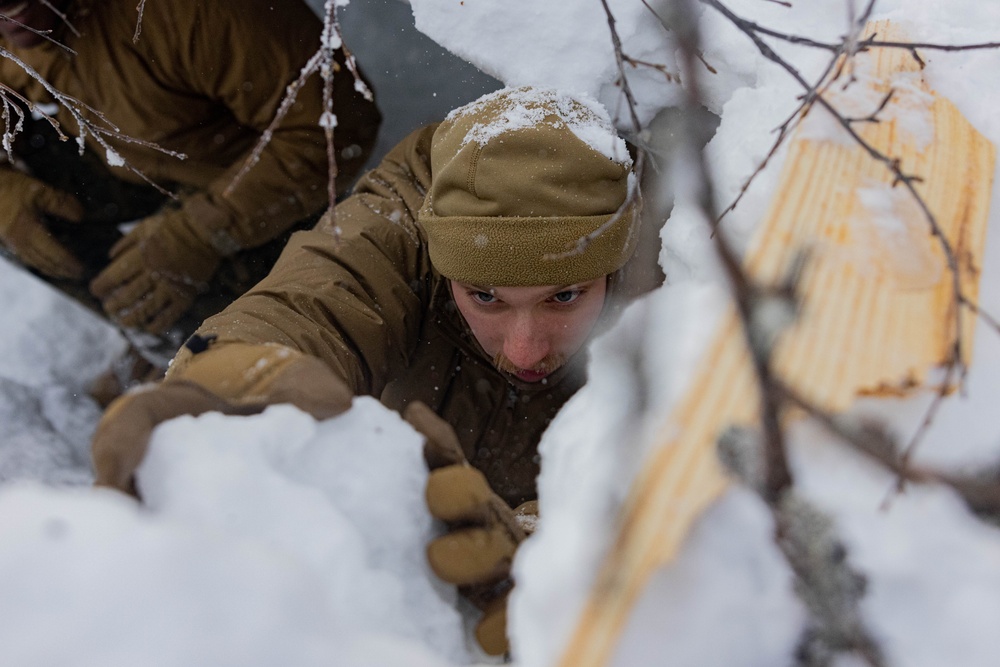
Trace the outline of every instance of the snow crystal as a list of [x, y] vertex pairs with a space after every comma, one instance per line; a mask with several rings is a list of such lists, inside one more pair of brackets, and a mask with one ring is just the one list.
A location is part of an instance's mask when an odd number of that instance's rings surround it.
[[319, 126], [325, 129], [333, 129], [337, 127], [337, 116], [327, 111], [324, 111], [320, 118], [319, 122]]
[[125, 165], [125, 161], [123, 157], [111, 148], [106, 148], [106, 160], [108, 165], [114, 167], [120, 167]]

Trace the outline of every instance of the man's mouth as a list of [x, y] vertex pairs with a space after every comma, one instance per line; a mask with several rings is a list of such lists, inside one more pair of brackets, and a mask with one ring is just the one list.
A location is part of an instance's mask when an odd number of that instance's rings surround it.
[[528, 369], [520, 368], [508, 359], [502, 352], [498, 352], [494, 357], [493, 362], [496, 368], [513, 376], [524, 382], [532, 383], [541, 381], [566, 363], [566, 357], [560, 354], [550, 354], [532, 368]]
[[551, 371], [546, 371], [526, 370], [522, 369], [515, 372], [514, 375], [519, 379], [525, 382], [531, 383], [540, 381], [549, 375]]

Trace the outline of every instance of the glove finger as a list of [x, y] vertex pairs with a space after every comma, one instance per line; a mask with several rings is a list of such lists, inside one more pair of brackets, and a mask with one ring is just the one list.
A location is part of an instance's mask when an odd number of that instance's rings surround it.
[[403, 413], [403, 418], [425, 437], [424, 456], [428, 466], [431, 470], [444, 466], [465, 462], [466, 458], [456, 435], [451, 425], [437, 415], [424, 403], [418, 401], [408, 404]]
[[509, 649], [509, 645], [506, 628], [507, 624], [507, 595], [492, 601], [486, 608], [475, 629], [475, 635], [478, 643], [487, 654], [497, 656], [507, 653]]
[[92, 458], [95, 474], [95, 485], [111, 487], [135, 495], [133, 476], [146, 452], [150, 435], [158, 424], [181, 415], [198, 415], [212, 410], [229, 414], [249, 414], [246, 408], [232, 405], [197, 384], [181, 381], [152, 386], [121, 397], [114, 402], [103, 415], [92, 439]]
[[106, 295], [102, 302], [105, 312], [112, 318], [117, 320], [130, 314], [143, 299], [147, 298], [154, 286], [147, 275], [140, 275]]
[[[116, 257], [92, 280], [89, 287], [92, 294], [99, 299], [103, 301], [126, 284], [135, 281], [137, 277], [144, 273], [141, 255], [137, 250]], [[133, 301], [142, 295], [129, 297]], [[108, 305], [105, 303], [105, 310], [108, 311]], [[121, 304], [116, 304], [120, 308]]]
[[[150, 288], [129, 304], [118, 310], [113, 317], [120, 324], [124, 326], [146, 329], [156, 317], [170, 307], [175, 296], [175, 292], [168, 285], [154, 282], [149, 276], [143, 276], [135, 283], [142, 282]], [[139, 289], [129, 295], [139, 294]]]
[[490, 517], [490, 507], [494, 494], [482, 472], [468, 465], [453, 465], [433, 470], [429, 475], [425, 492], [427, 506], [433, 517], [450, 523], [469, 522], [485, 523]]
[[50, 236], [49, 232], [39, 223], [29, 232], [27, 241], [14, 249], [20, 259], [26, 264], [51, 277], [65, 279], [78, 280], [82, 278], [85, 270], [83, 264], [63, 245]]
[[158, 335], [163, 334], [173, 327], [182, 317], [186, 313], [190, 306], [189, 302], [176, 300], [171, 302], [166, 306], [147, 319], [145, 323], [134, 325], [150, 333]]
[[268, 403], [289, 403], [308, 413], [317, 419], [327, 419], [345, 412], [352, 405], [353, 395], [342, 379], [338, 376], [320, 359], [310, 356], [301, 356], [284, 369], [266, 386]]
[[129, 250], [139, 250], [147, 234], [146, 226], [140, 223], [123, 235], [111, 248], [108, 252], [109, 258], [114, 259]]
[[449, 583], [460, 585], [468, 585], [493, 581], [507, 576], [517, 545], [508, 532], [500, 528], [470, 528], [450, 532], [432, 541], [427, 548], [428, 561], [432, 569], [439, 578]]
[[151, 312], [144, 323], [139, 326], [151, 333], [160, 334], [170, 328], [191, 306], [194, 301], [194, 293], [173, 286], [169, 286], [155, 291], [151, 300], [150, 307]]
[[34, 197], [35, 203], [39, 210], [50, 215], [72, 222], [80, 222], [84, 214], [83, 206], [73, 194], [45, 185], [38, 189]]

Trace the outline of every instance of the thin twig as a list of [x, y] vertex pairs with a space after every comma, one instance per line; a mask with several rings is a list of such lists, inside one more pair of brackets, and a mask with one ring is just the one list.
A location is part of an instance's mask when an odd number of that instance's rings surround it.
[[134, 44], [138, 43], [141, 34], [144, 11], [146, 0], [139, 0], [139, 3], [136, 8], [138, 16], [137, 17], [136, 26], [133, 37], [133, 42]]
[[[765, 498], [770, 502], [776, 502], [793, 483], [787, 460], [785, 437], [781, 424], [783, 410], [772, 387], [775, 380], [771, 368], [771, 348], [769, 344], [762, 345], [755, 329], [756, 311], [761, 302], [762, 291], [744, 271], [740, 260], [725, 234], [717, 233], [718, 212], [715, 207], [714, 182], [702, 151], [694, 151], [695, 163], [701, 187], [698, 200], [702, 212], [712, 226], [715, 249], [728, 278], [747, 346], [750, 353], [760, 392], [760, 420], [764, 437], [766, 469]], [[699, 32], [694, 13], [689, 6], [688, 11], [680, 13], [685, 20], [679, 30], [675, 28], [682, 60], [682, 73], [687, 81], [686, 89], [689, 110], [695, 110], [700, 104], [701, 97], [696, 74]]]
[[0, 21], [5, 21], [13, 24], [38, 36], [51, 43], [70, 54], [77, 55], [76, 51], [64, 44], [54, 39], [50, 36], [51, 30], [41, 31], [20, 22], [4, 14], [0, 13]]
[[[133, 138], [124, 134], [101, 113], [77, 99], [63, 93], [58, 90], [35, 70], [20, 58], [5, 48], [0, 47], [0, 56], [8, 59], [14, 62], [36, 81], [52, 96], [56, 103], [67, 111], [76, 123], [79, 131], [77, 141], [81, 154], [84, 150], [88, 133], [108, 155], [118, 155], [117, 151], [107, 142], [106, 137], [127, 143], [139, 145], [182, 160], [187, 158], [184, 154], [168, 150], [150, 142]], [[153, 181], [144, 173], [123, 159], [121, 165], [166, 196], [176, 199], [176, 195]], [[104, 126], [93, 123], [84, 116], [84, 111], [94, 115]], [[45, 115], [51, 124], [54, 119]], [[29, 104], [29, 108], [38, 108], [33, 104]], [[6, 128], [5, 134], [10, 133], [10, 128]]]
[[[592, 243], [615, 225], [625, 214], [638, 216], [641, 203], [641, 190], [637, 187], [630, 192], [622, 204], [609, 219], [592, 232], [576, 240], [565, 252], [544, 254], [542, 260], [557, 260], [582, 254]], [[618, 79], [629, 113], [634, 135], [638, 137], [642, 130], [636, 107], [636, 101], [625, 73], [627, 58], [622, 52], [622, 45], [616, 27], [616, 22], [606, 0], [601, 0], [606, 15], [619, 74]], [[639, 145], [633, 170], [637, 182], [641, 181], [645, 168], [646, 151]]]

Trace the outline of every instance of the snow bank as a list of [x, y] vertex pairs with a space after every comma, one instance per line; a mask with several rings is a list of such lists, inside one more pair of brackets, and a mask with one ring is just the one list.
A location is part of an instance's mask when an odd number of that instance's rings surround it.
[[2, 353], [0, 357], [0, 377], [31, 387], [56, 386], [83, 387], [106, 370], [112, 361], [125, 350], [127, 343], [117, 328], [25, 271], [0, 258], [0, 302], [4, 309]]
[[[0, 299], [6, 313], [0, 361], [0, 611], [0, 664], [441, 665], [469, 662], [451, 590], [438, 586], [423, 564], [424, 547], [432, 530], [421, 499], [424, 472], [415, 435], [393, 415], [366, 400], [335, 421], [318, 424], [289, 408], [274, 408], [257, 417], [181, 419], [161, 429], [139, 478], [149, 509], [107, 492], [9, 483], [16, 476], [63, 484], [87, 484], [86, 443], [97, 413], [80, 390], [124, 345], [112, 329], [0, 264]], [[658, 424], [637, 417], [643, 400], [666, 411], [684, 387], [727, 293], [713, 268], [704, 222], [685, 194], [683, 162], [659, 186], [681, 195], [663, 234], [668, 285], [628, 311], [623, 324], [596, 344], [590, 384], [560, 413], [542, 444], [542, 525], [518, 555], [511, 611], [512, 641], [521, 667], [549, 665], [559, 656], [611, 536], [612, 521]], [[997, 530], [972, 518], [950, 491], [915, 487], [879, 512], [892, 483], [886, 474], [804, 425], [792, 430], [792, 470], [803, 493], [834, 516], [853, 564], [870, 579], [862, 610], [870, 627], [896, 666], [992, 665], [1000, 647], [993, 626], [1000, 615], [1000, 545]], [[657, 573], [635, 611], [616, 655], [617, 664], [787, 665], [805, 619], [783, 560], [773, 546], [770, 514], [750, 492], [733, 487], [697, 524], [675, 563]], [[419, 28], [508, 85], [541, 85], [598, 98], [621, 126], [627, 126], [606, 21], [600, 3], [479, 0], [412, 0]], [[764, 62], [751, 43], [707, 7], [702, 12], [707, 68], [700, 83], [722, 124], [707, 149], [721, 207], [727, 206], [771, 146], [773, 130], [796, 108], [798, 91], [785, 73]], [[958, 468], [991, 464], [1000, 459], [1000, 424], [991, 417], [1000, 387], [1000, 337], [980, 324], [968, 395], [949, 400], [918, 454], [922, 462]], [[979, 130], [1000, 144], [996, 53], [925, 54], [931, 87], [953, 100]], [[947, 42], [996, 41], [1000, 4], [973, 1], [883, 0], [876, 16], [907, 21], [915, 38]], [[791, 3], [731, 0], [732, 9], [772, 28], [833, 41], [847, 26], [842, 0]], [[628, 55], [676, 69], [669, 36], [642, 4], [610, 1]], [[751, 235], [776, 185], [780, 153], [724, 224], [739, 246]], [[629, 74], [645, 122], [679, 96], [662, 72], [640, 67]], [[855, 412], [876, 414], [905, 438], [914, 431], [930, 398], [859, 402]], [[982, 279], [982, 307], [1000, 314], [1000, 217], [994, 212]], [[776, 45], [808, 75], [815, 75], [827, 56], [798, 46]]]
[[101, 411], [86, 394], [86, 388], [125, 350], [126, 342], [114, 327], [20, 268], [0, 258], [0, 299], [4, 312], [3, 334], [0, 343], [0, 483], [18, 479], [30, 479], [52, 484], [88, 484], [92, 479], [89, 463], [89, 440]]
[[454, 605], [455, 592], [435, 582], [425, 563], [424, 550], [433, 528], [422, 499], [425, 480], [421, 437], [398, 417], [371, 399], [359, 398], [347, 414], [320, 424], [291, 406], [278, 406], [250, 418], [227, 418], [217, 414], [175, 420], [157, 430], [138, 478], [145, 509], [115, 492], [53, 489], [9, 484], [0, 494], [0, 663], [23, 665], [72, 664], [135, 665], [442, 665], [468, 662], [461, 619]]
[[[678, 202], [662, 233], [666, 286], [634, 307], [619, 326], [595, 345], [589, 383], [560, 413], [541, 442], [540, 529], [517, 556], [511, 614], [513, 648], [520, 667], [551, 665], [559, 660], [613, 534], [611, 521], [655, 431], [640, 414], [666, 415], [702, 351], [712, 324], [725, 295], [706, 226], [693, 200], [683, 155], [674, 155], [670, 173], [654, 186], [674, 191]], [[893, 665], [994, 665], [1000, 642], [988, 625], [1000, 612], [1000, 531], [974, 517], [950, 491], [935, 487], [912, 488], [881, 510], [893, 487], [893, 478], [815, 429], [802, 424], [791, 432], [793, 473], [802, 494], [833, 515], [853, 565], [869, 579], [862, 607], [865, 621]], [[675, 562], [657, 573], [633, 613], [614, 657], [614, 665], [665, 664], [717, 666], [790, 664], [806, 614], [793, 593], [790, 571], [773, 545], [773, 523], [764, 503], [744, 489], [733, 488], [700, 519]], [[716, 12], [702, 10], [705, 58], [720, 74], [702, 74], [707, 106], [722, 115], [719, 128], [706, 150], [720, 210], [728, 206], [772, 146], [775, 129], [796, 109], [800, 90], [786, 73], [763, 59], [750, 41]], [[980, 322], [967, 395], [950, 398], [917, 453], [919, 461], [956, 469], [996, 465], [1000, 458], [1000, 424], [990, 417], [1000, 386], [1000, 336]], [[985, 79], [1000, 67], [1000, 54], [995, 52], [923, 53], [930, 87], [949, 97], [987, 138], [1000, 145], [999, 90]], [[966, 0], [954, 3], [883, 1], [873, 17], [905, 21], [913, 38], [949, 44], [996, 41], [1000, 6]], [[838, 0], [783, 5], [752, 0], [733, 0], [725, 4], [739, 14], [773, 29], [833, 42], [847, 26], [846, 4]], [[745, 247], [774, 192], [783, 155], [781, 151], [722, 225], [739, 249]], [[905, 442], [916, 430], [932, 397], [926, 394], [903, 400], [860, 400], [852, 412], [877, 416]], [[980, 303], [991, 313], [1000, 313], [1000, 208], [994, 203], [981, 283]], [[808, 79], [823, 70], [827, 54], [773, 41]], [[904, 128], [919, 137], [921, 106], [916, 98]], [[879, 242], [892, 245], [891, 228]], [[653, 407], [646, 414], [638, 411], [644, 400]], [[996, 178], [993, 199], [1000, 201]], [[831, 131], [815, 125], [811, 133]]]
[[[558, 88], [570, 93], [587, 94], [603, 103], [619, 127], [631, 130], [631, 121], [621, 89], [616, 83], [619, 77], [606, 15], [600, 2], [538, 2], [534, 0], [411, 0], [417, 29], [448, 49], [511, 87], [526, 85]], [[677, 103], [679, 90], [665, 73], [677, 74], [672, 38], [655, 15], [643, 3], [624, 0], [610, 0], [608, 4], [616, 20], [616, 26], [625, 54], [637, 60], [662, 66], [664, 70], [646, 66], [626, 67], [628, 82], [636, 97], [639, 119], [645, 125], [660, 109]]]

